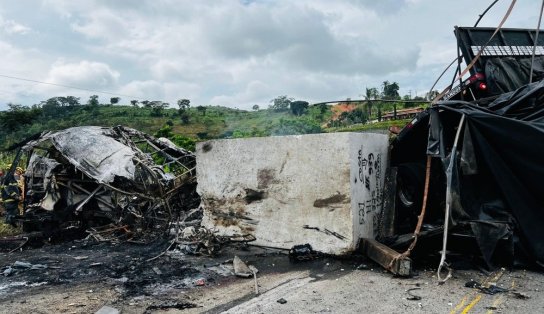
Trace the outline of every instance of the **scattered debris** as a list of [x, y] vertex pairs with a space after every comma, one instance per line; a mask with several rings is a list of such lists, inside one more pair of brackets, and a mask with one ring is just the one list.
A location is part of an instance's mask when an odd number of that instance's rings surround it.
[[48, 268], [48, 266], [47, 265], [39, 264], [33, 264], [26, 262], [17, 261], [12, 264], [12, 265], [5, 267], [2, 273], [5, 276], [9, 276], [15, 273], [26, 270], [40, 270]]
[[193, 226], [185, 227], [180, 233], [176, 234], [175, 244], [177, 244], [177, 250], [181, 251], [182, 254], [194, 255], [215, 256], [226, 243], [239, 242], [246, 243], [255, 241], [255, 237], [252, 235], [217, 236], [210, 230], [204, 227], [197, 228]]
[[233, 259], [233, 263], [234, 271], [235, 275], [239, 277], [248, 278], [252, 276], [253, 275], [253, 271], [237, 256], [236, 255]]
[[531, 296], [525, 293], [516, 291], [513, 291], [511, 292], [516, 298], [521, 299], [527, 299], [531, 298]]
[[338, 233], [325, 228], [323, 230], [317, 227], [311, 227], [308, 225], [304, 225], [303, 227], [304, 229], [315, 230], [319, 232], [321, 232], [328, 235], [334, 236], [341, 240], [345, 240], [348, 239], [344, 236]]
[[291, 248], [289, 252], [289, 259], [293, 261], [305, 261], [312, 260], [325, 256], [325, 254], [313, 250], [312, 246], [309, 244], [304, 244], [302, 245], [296, 245]]
[[486, 294], [493, 295], [497, 293], [501, 293], [510, 291], [508, 289], [499, 287], [495, 284], [491, 284], [487, 287], [483, 285], [476, 281], [470, 281], [466, 283], [465, 282], [465, 287], [470, 288], [478, 289], [479, 290]]
[[187, 302], [183, 302], [167, 301], [169, 302], [165, 302], [158, 304], [154, 304], [147, 307], [144, 313], [150, 313], [155, 310], [159, 310], [178, 309], [185, 309], [194, 308], [198, 307], [198, 305], [191, 303]]
[[406, 298], [407, 300], [418, 301], [422, 299], [421, 296], [416, 295], [411, 292], [412, 291], [416, 290], [420, 290], [422, 288], [417, 287], [416, 288], [412, 288], [405, 291], [410, 295], [410, 296]]
[[98, 310], [95, 314], [118, 314], [121, 312], [117, 309], [109, 306], [104, 306]]
[[200, 278], [196, 280], [195, 283], [196, 286], [204, 286], [205, 284], [205, 280], [204, 278]]
[[254, 281], [255, 293], [257, 295], [259, 294], [259, 290], [257, 278], [257, 274], [258, 270], [255, 266], [251, 265], [249, 267], [253, 274]]
[[367, 270], [371, 268], [367, 265], [368, 264], [363, 263], [359, 265], [355, 268], [358, 270]]

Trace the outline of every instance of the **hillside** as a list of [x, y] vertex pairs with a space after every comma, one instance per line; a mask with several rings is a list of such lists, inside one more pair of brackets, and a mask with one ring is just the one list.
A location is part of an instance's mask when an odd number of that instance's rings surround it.
[[[308, 107], [295, 115], [291, 110], [283, 108], [282, 110], [268, 109], [248, 111], [216, 106], [212, 106], [181, 109], [170, 109], [162, 107], [140, 107], [107, 104], [109, 105], [40, 106], [26, 107], [18, 105], [10, 105], [10, 109], [0, 112], [0, 150], [4, 150], [32, 135], [47, 130], [57, 130], [75, 126], [90, 125], [106, 126], [121, 125], [131, 127], [158, 136], [168, 137], [178, 144], [192, 150], [196, 142], [209, 139], [252, 137], [346, 131], [357, 131], [375, 128], [386, 128], [391, 125], [404, 125], [407, 121], [399, 120], [374, 124], [364, 124], [369, 120], [365, 109], [355, 106], [355, 110], [336, 117], [332, 106], [322, 105]], [[3, 159], [9, 159], [5, 153], [0, 153], [0, 162], [5, 163]]]

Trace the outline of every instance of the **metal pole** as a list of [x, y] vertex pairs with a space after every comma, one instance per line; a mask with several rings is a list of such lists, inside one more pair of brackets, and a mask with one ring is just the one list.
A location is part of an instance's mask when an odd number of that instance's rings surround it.
[[539, 18], [538, 23], [536, 30], [535, 40], [534, 42], [532, 54], [530, 71], [529, 80], [529, 84], [532, 83], [532, 79], [534, 62], [535, 55], [536, 51], [536, 47], [538, 43], [538, 38], [541, 22], [542, 17], [544, 8], [544, 0], [542, 2]]

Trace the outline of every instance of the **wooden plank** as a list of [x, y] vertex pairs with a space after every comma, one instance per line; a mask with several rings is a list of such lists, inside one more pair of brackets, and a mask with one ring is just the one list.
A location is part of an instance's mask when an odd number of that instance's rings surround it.
[[389, 271], [396, 275], [403, 276], [411, 276], [411, 260], [409, 257], [405, 257], [401, 254], [392, 249], [387, 246], [372, 239], [367, 239], [365, 238], [361, 240], [362, 251], [365, 255]]

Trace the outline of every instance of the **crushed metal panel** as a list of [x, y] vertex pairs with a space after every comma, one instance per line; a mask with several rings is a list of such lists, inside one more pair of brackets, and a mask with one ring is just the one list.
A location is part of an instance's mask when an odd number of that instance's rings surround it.
[[250, 234], [256, 237], [255, 245], [289, 249], [295, 245], [308, 243], [317, 251], [336, 255], [346, 254], [354, 250], [361, 236], [373, 237], [381, 206], [380, 196], [383, 189], [383, 172], [387, 164], [388, 139], [386, 135], [365, 133], [335, 133], [246, 139], [216, 140], [197, 144], [197, 191], [201, 196], [204, 213], [202, 225], [222, 236]]
[[91, 126], [85, 127], [76, 127], [57, 132], [51, 135], [52, 142], [61, 154], [80, 170], [84, 172], [99, 182], [104, 183], [109, 183], [113, 181], [116, 176], [130, 179], [134, 179], [135, 166], [133, 160], [135, 154], [133, 150], [129, 147], [120, 143], [113, 138], [114, 135], [109, 128]]

